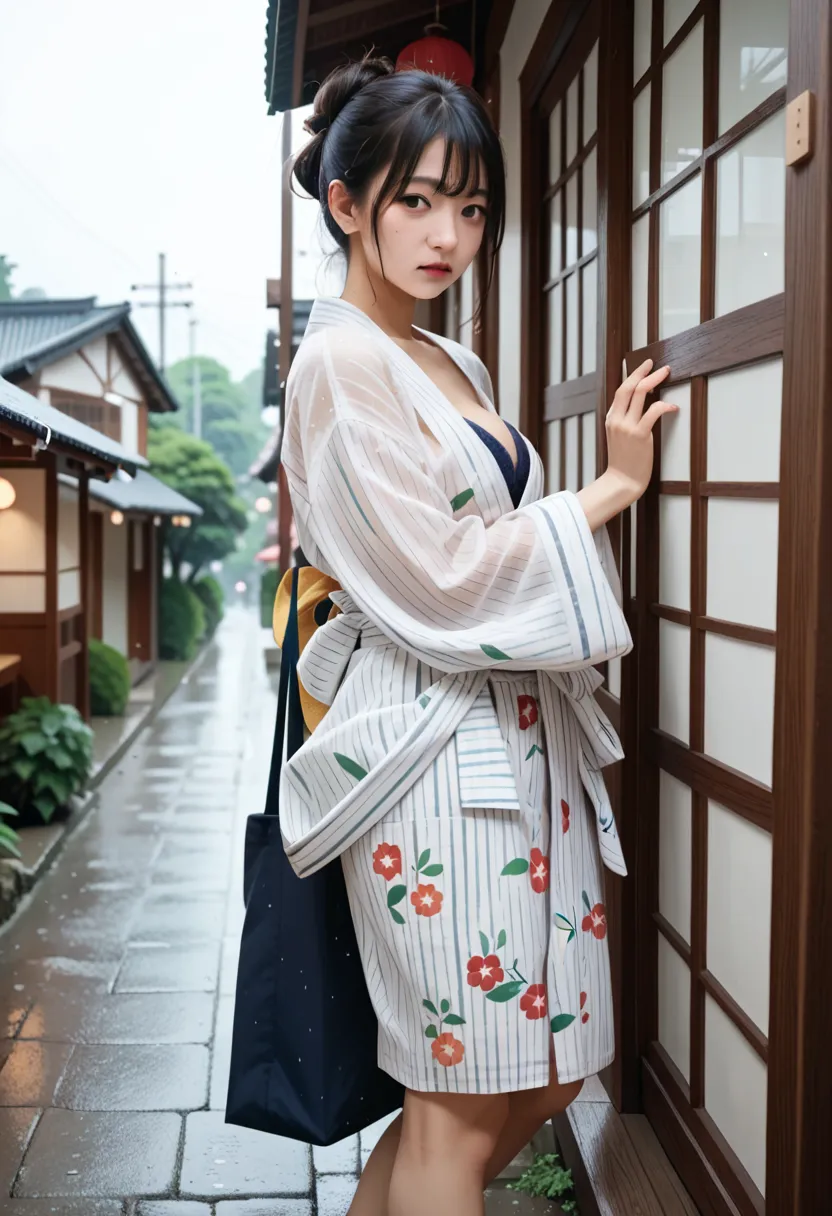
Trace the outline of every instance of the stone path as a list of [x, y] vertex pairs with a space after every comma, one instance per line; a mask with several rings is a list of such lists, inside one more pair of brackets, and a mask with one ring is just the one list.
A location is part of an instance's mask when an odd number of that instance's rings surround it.
[[[323, 1150], [223, 1124], [237, 951], [243, 913], [241, 848], [246, 814], [262, 809], [274, 718], [274, 691], [265, 673], [255, 618], [239, 610], [230, 613], [212, 647], [155, 721], [102, 784], [98, 805], [70, 838], [61, 856], [0, 936], [0, 1213], [17, 1216], [344, 1216], [361, 1167], [382, 1128]], [[506, 1192], [494, 1196], [494, 1212], [532, 1210]]]

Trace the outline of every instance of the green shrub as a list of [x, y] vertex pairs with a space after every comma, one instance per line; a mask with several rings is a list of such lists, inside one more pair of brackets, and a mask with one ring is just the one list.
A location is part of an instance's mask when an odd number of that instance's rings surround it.
[[82, 789], [91, 771], [93, 735], [74, 706], [53, 704], [47, 697], [23, 698], [19, 710], [7, 717], [0, 727], [0, 799], [15, 807], [23, 819], [34, 809], [44, 821], [49, 822], [56, 810], [66, 805], [71, 797]]
[[163, 580], [159, 601], [159, 655], [164, 659], [187, 660], [194, 656], [198, 642], [205, 632], [205, 618], [202, 604], [192, 589], [174, 577]]
[[89, 674], [91, 711], [92, 715], [111, 716], [119, 716], [123, 714], [127, 703], [131, 687], [129, 667], [127, 660], [118, 650], [96, 639], [90, 639], [88, 647], [89, 651]]
[[192, 585], [192, 589], [202, 604], [205, 620], [206, 636], [211, 637], [222, 619], [224, 606], [224, 594], [221, 586], [217, 580], [209, 575], [205, 575]]
[[0, 854], [6, 853], [18, 858], [21, 856], [19, 847], [20, 839], [18, 833], [9, 825], [3, 822], [3, 817], [15, 817], [19, 814], [15, 809], [4, 802], [0, 802]]
[[265, 568], [261, 577], [260, 593], [261, 615], [261, 624], [263, 628], [272, 628], [274, 602], [281, 575], [279, 568], [275, 566]]

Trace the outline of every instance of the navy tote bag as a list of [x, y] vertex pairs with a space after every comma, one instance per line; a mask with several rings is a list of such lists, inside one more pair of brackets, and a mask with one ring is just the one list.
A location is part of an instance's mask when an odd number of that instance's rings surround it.
[[320, 1145], [328, 1145], [358, 1131], [403, 1105], [403, 1087], [377, 1066], [378, 1023], [370, 1001], [358, 951], [340, 860], [300, 880], [287, 861], [281, 837], [278, 800], [284, 733], [287, 729], [286, 755], [291, 757], [303, 742], [303, 723], [298, 684], [297, 575], [295, 566], [288, 622], [281, 659], [277, 718], [265, 811], [248, 817], [245, 844], [244, 877], [245, 916], [238, 967], [226, 1122]]

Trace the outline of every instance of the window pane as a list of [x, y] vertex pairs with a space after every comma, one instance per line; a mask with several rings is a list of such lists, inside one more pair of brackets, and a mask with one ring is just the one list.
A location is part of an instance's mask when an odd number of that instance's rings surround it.
[[649, 240], [649, 215], [645, 215], [633, 224], [632, 241], [632, 262], [631, 349], [636, 350], [646, 346], [648, 341], [648, 262]]
[[720, 134], [729, 129], [787, 82], [788, 0], [755, 0], [752, 6], [744, 0], [721, 0], [720, 10], [719, 125]]
[[584, 89], [583, 144], [587, 143], [595, 132], [597, 124], [598, 66], [598, 45], [596, 42], [584, 66]]
[[582, 292], [583, 325], [582, 342], [582, 375], [596, 370], [597, 352], [597, 258], [581, 271], [583, 277]]
[[566, 161], [568, 166], [577, 154], [578, 148], [578, 90], [579, 80], [577, 76], [569, 87], [566, 98], [567, 120]]
[[639, 94], [633, 105], [633, 206], [637, 207], [649, 197], [650, 191], [649, 159], [650, 147], [650, 114], [651, 86], [647, 85]]
[[579, 315], [578, 296], [578, 275], [576, 271], [566, 281], [566, 328], [567, 332], [566, 345], [566, 379], [572, 379], [578, 376], [578, 319]]
[[749, 135], [718, 161], [717, 186], [716, 316], [784, 291], [785, 185], [785, 114], [782, 110]]
[[690, 971], [685, 963], [660, 933], [658, 943], [658, 1037], [660, 1043], [687, 1080], [690, 1074]]
[[638, 81], [650, 66], [651, 58], [652, 0], [635, 0], [634, 31], [634, 83]]
[[701, 177], [698, 173], [693, 180], [675, 193], [662, 205], [660, 214], [659, 338], [666, 338], [698, 325], [700, 321], [701, 202]]
[[664, 44], [666, 45], [683, 24], [695, 7], [697, 0], [664, 0]]
[[557, 181], [562, 171], [562, 149], [561, 128], [562, 108], [559, 101], [550, 115], [549, 132], [549, 172], [550, 182]]
[[548, 311], [549, 315], [548, 336], [549, 353], [548, 364], [548, 384], [559, 384], [563, 379], [563, 356], [562, 313], [562, 285], [559, 284], [552, 288], [548, 295]]
[[565, 454], [566, 482], [565, 488], [575, 493], [580, 489], [580, 473], [578, 459], [578, 439], [580, 424], [580, 416], [574, 415], [565, 420], [565, 438], [566, 450]]
[[581, 170], [583, 177], [582, 183], [583, 195], [582, 201], [583, 221], [581, 256], [585, 256], [593, 251], [597, 245], [597, 155], [594, 150], [587, 158]]
[[566, 188], [566, 268], [576, 262], [578, 257], [578, 240], [577, 187], [578, 181], [577, 172], [567, 181]]
[[761, 1192], [765, 1194], [766, 1150], [767, 1072], [766, 1065], [715, 1001], [708, 994], [705, 1009], [705, 1108]]
[[549, 239], [550, 243], [549, 256], [549, 278], [555, 277], [562, 270], [562, 223], [563, 191], [559, 191], [549, 204]]
[[694, 30], [664, 66], [662, 106], [662, 184], [670, 181], [683, 169], [701, 155], [703, 124], [703, 24], [701, 20]]
[[560, 469], [561, 464], [562, 428], [563, 424], [561, 420], [547, 424], [546, 433], [547, 454], [546, 469], [546, 493], [550, 494], [562, 490]]

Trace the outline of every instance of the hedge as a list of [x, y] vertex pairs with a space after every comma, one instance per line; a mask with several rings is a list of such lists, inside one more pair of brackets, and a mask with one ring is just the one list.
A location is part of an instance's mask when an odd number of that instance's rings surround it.
[[123, 714], [127, 703], [131, 687], [129, 668], [127, 660], [118, 650], [96, 639], [89, 639], [89, 658], [90, 706], [92, 715], [109, 716], [119, 716]]
[[186, 660], [193, 657], [199, 641], [205, 634], [205, 614], [201, 601], [190, 587], [171, 576], [163, 581], [159, 599], [159, 650], [161, 659]]
[[221, 586], [217, 580], [207, 574], [191, 585], [192, 589], [201, 603], [204, 611], [206, 633], [208, 637], [212, 636], [223, 617], [224, 603], [224, 594]]

